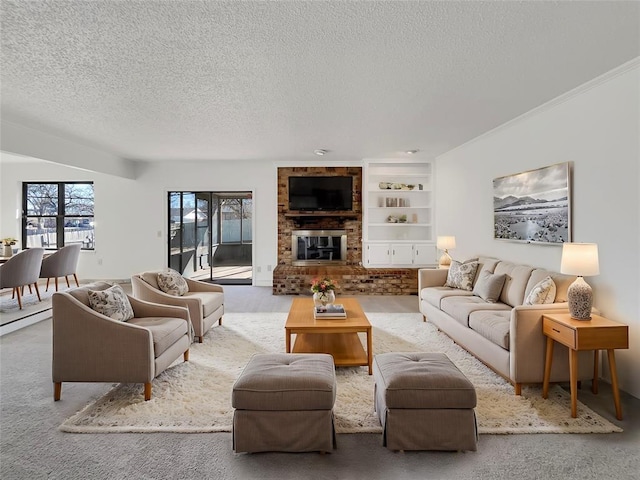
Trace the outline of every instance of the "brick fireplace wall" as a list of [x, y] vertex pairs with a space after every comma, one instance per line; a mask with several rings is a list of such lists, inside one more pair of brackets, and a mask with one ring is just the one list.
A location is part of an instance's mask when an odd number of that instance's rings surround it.
[[[278, 169], [278, 264], [273, 272], [273, 295], [294, 294], [311, 295], [310, 286], [313, 277], [329, 276], [340, 285], [336, 294], [348, 294], [404, 295], [417, 293], [417, 269], [367, 269], [361, 266], [362, 254], [362, 167], [288, 167]], [[350, 176], [354, 177], [353, 190], [353, 210], [349, 212], [318, 213], [311, 216], [299, 215], [288, 210], [288, 176], [305, 176]], [[347, 233], [347, 252], [345, 265], [327, 266], [292, 266], [291, 231], [300, 229], [344, 229]]]

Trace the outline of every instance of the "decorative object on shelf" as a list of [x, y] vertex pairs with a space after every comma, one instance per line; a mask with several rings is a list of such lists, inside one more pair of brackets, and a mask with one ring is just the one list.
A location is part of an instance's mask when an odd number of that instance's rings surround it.
[[571, 241], [571, 212], [570, 163], [566, 162], [493, 179], [494, 238], [530, 243], [553, 243], [560, 244]]
[[333, 304], [335, 301], [335, 290], [337, 286], [336, 282], [327, 277], [320, 279], [316, 278], [311, 282], [311, 290], [313, 293], [314, 306], [324, 306]]
[[387, 208], [404, 207], [409, 207], [410, 205], [409, 199], [394, 197], [385, 197], [383, 201], [382, 198], [379, 203], [380, 206], [386, 206]]
[[592, 289], [585, 281], [583, 277], [597, 275], [599, 274], [599, 264], [597, 244], [591, 243], [565, 243], [563, 246], [561, 262], [561, 273], [571, 275], [577, 275], [576, 279], [569, 287], [567, 293], [570, 314], [572, 318], [579, 320], [590, 320], [593, 301], [593, 296]]
[[9, 237], [2, 239], [3, 250], [3, 254], [1, 254], [5, 257], [11, 257], [13, 253], [12, 246], [16, 244], [17, 243], [17, 239]]
[[386, 190], [392, 189], [390, 190], [413, 190], [416, 186], [412, 184], [397, 183], [387, 182], [379, 182], [378, 186], [380, 190], [381, 189]]
[[448, 252], [449, 249], [453, 249], [456, 247], [455, 240], [455, 236], [438, 236], [436, 245], [438, 249], [443, 250], [443, 253], [439, 260], [439, 267], [448, 267], [451, 263], [451, 257]]
[[407, 223], [407, 216], [403, 214], [399, 216], [389, 215], [386, 220], [387, 223]]

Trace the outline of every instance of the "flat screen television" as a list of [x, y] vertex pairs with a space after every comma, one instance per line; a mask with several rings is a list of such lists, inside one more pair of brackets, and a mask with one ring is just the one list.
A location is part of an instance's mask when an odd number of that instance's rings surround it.
[[302, 177], [290, 176], [288, 188], [289, 210], [312, 211], [352, 211], [352, 193], [353, 177], [349, 176], [308, 176]]

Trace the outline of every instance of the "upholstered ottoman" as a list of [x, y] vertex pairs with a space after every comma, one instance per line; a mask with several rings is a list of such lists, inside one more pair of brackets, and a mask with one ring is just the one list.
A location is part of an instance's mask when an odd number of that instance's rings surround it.
[[256, 354], [250, 360], [233, 386], [232, 405], [235, 409], [233, 421], [233, 448], [235, 452], [253, 452], [276, 451], [286, 452], [331, 451], [335, 446], [335, 436], [332, 410], [336, 393], [336, 383], [333, 356], [325, 354]]
[[373, 372], [375, 384], [375, 409], [383, 429], [383, 445], [392, 450], [430, 450], [475, 451], [477, 447], [477, 429], [474, 408], [476, 404], [476, 393], [474, 387], [444, 353], [386, 353], [375, 355], [373, 363]]

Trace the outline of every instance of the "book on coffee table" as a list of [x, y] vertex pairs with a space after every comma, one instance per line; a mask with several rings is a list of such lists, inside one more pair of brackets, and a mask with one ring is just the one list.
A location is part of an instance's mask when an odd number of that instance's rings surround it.
[[314, 306], [314, 319], [338, 319], [347, 317], [345, 309], [343, 304], [332, 304], [324, 306]]

